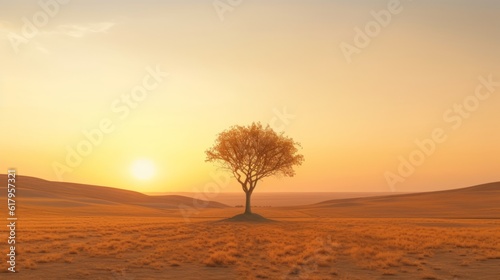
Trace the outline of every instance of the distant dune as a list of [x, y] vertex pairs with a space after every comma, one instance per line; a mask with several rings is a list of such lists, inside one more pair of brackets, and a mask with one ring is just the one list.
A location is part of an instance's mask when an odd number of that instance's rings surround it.
[[300, 207], [301, 212], [316, 216], [337, 217], [365, 217], [388, 218], [489, 218], [500, 218], [500, 182], [495, 182], [466, 188], [432, 192], [418, 193], [375, 197], [331, 200], [312, 205]]
[[[132, 214], [161, 215], [163, 210], [172, 210], [179, 211], [179, 206], [192, 207], [195, 205], [201, 205], [205, 208], [224, 208], [229, 206], [216, 202], [199, 200], [188, 197], [176, 195], [150, 196], [137, 192], [115, 188], [71, 183], [55, 182], [27, 176], [16, 176], [17, 188], [17, 194], [18, 206], [20, 211], [26, 210], [32, 213], [38, 211], [53, 213], [89, 214], [112, 215], [119, 214], [128, 215]], [[7, 176], [4, 174], [0, 174], [0, 181], [7, 182]], [[6, 197], [5, 193], [1, 197]]]

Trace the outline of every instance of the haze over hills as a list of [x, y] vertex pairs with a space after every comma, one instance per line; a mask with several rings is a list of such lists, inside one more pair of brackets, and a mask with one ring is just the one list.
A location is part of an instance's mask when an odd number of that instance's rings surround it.
[[[201, 205], [205, 208], [224, 208], [228, 206], [217, 202], [205, 201], [177, 195], [150, 196], [137, 192], [109, 187], [49, 181], [33, 177], [25, 176], [16, 176], [17, 193], [16, 194], [20, 209], [36, 209], [47, 210], [50, 212], [58, 212], [63, 208], [63, 212], [79, 210], [83, 214], [92, 214], [97, 210], [104, 214], [115, 214], [121, 212], [125, 215], [133, 213], [154, 214], [162, 214], [157, 210], [163, 210], [174, 209], [178, 211], [179, 205]], [[7, 176], [4, 174], [0, 174], [0, 180], [7, 183]]]
[[[19, 203], [19, 208], [21, 212], [33, 214], [48, 213], [62, 215], [97, 215], [180, 216], [179, 207], [193, 210], [190, 216], [205, 208], [211, 216], [223, 217], [240, 210], [218, 202], [200, 200], [185, 196], [173, 195], [150, 196], [137, 192], [115, 188], [71, 183], [54, 182], [27, 176], [17, 176], [17, 199]], [[297, 206], [262, 208], [256, 207], [253, 211], [276, 217], [301, 217], [392, 218], [500, 218], [500, 182], [465, 188], [432, 192], [405, 194], [396, 194], [366, 197], [334, 199], [314, 204], [305, 205], [296, 199]], [[7, 182], [7, 175], [0, 175], [0, 180]], [[284, 193], [285, 198], [291, 194]], [[280, 193], [272, 193], [278, 197]]]
[[[257, 190], [252, 195], [252, 207], [281, 207], [305, 205], [315, 204], [327, 200], [333, 200], [353, 198], [368, 197], [402, 194], [404, 193], [380, 192], [268, 192]], [[209, 194], [210, 199], [231, 206], [243, 206], [245, 203], [245, 194], [241, 190], [238, 192], [222, 192], [214, 194]], [[180, 192], [176, 193], [145, 193], [148, 195], [178, 195], [192, 197], [196, 197], [197, 193], [193, 192]]]

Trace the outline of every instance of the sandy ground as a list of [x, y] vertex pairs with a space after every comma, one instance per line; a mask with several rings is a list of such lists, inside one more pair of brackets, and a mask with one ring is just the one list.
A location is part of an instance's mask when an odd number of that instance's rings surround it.
[[[261, 213], [277, 221], [259, 224], [220, 222], [222, 218], [235, 213], [234, 209], [208, 210], [187, 222], [182, 217], [82, 217], [36, 216], [19, 219], [18, 241], [17, 274], [7, 273], [5, 265], [0, 276], [7, 279], [497, 279], [500, 272], [500, 221], [487, 219], [361, 219], [313, 218], [274, 212]], [[7, 237], [2, 233], [1, 240]]]

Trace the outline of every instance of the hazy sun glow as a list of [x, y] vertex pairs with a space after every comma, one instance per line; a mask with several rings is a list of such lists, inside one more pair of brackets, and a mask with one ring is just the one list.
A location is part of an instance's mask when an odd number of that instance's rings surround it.
[[[218, 184], [222, 192], [242, 192], [239, 183], [214, 165], [206, 162], [205, 150], [212, 146], [218, 134], [234, 125], [248, 125], [255, 121], [272, 125], [301, 144], [305, 161], [294, 178], [270, 178], [260, 183], [257, 192], [356, 192], [421, 191], [463, 187], [500, 180], [500, 131], [497, 126], [500, 115], [500, 54], [499, 18], [500, 1], [376, 1], [372, 0], [304, 1], [246, 1], [241, 5], [231, 6], [232, 1], [157, 0], [111, 1], [75, 1], [59, 7], [59, 12], [46, 25], [29, 28], [44, 11], [35, 1], [0, 1], [0, 129], [0, 174], [14, 167], [26, 175], [54, 181], [75, 182], [144, 191], [204, 192], [204, 187]], [[366, 35], [391, 2], [400, 2], [401, 13], [395, 15], [373, 36]], [[427, 143], [425, 162], [408, 172], [399, 172], [412, 155], [421, 153], [422, 143]], [[443, 129], [447, 140], [430, 149], [428, 144], [434, 129]], [[409, 174], [391, 188], [385, 174]], [[223, 22], [212, 2], [225, 4]], [[486, 101], [475, 97], [478, 86], [483, 97], [490, 94]]]
[[145, 159], [142, 159], [134, 161], [131, 167], [131, 171], [134, 178], [141, 180], [148, 180], [152, 178], [155, 174], [156, 172], [156, 168], [154, 164], [151, 160]]

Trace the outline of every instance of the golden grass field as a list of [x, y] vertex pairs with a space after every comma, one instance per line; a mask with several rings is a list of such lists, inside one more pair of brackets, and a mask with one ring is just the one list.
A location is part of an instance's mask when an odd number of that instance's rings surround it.
[[256, 224], [217, 222], [213, 219], [195, 219], [187, 224], [182, 218], [140, 217], [54, 217], [21, 220], [18, 236], [18, 274], [7, 277], [15, 279], [498, 279], [500, 263], [500, 222], [496, 220], [388, 219], [333, 219], [289, 218], [278, 222]]
[[[156, 208], [118, 203], [110, 205], [92, 202], [88, 205], [71, 206], [53, 198], [31, 196], [20, 200], [17, 230], [17, 273], [8, 273], [6, 264], [1, 270], [0, 279], [311, 279], [500, 279], [500, 220], [496, 218], [466, 218], [370, 217], [370, 208], [377, 215], [405, 215], [397, 210], [376, 212], [373, 199], [349, 200], [345, 202], [331, 202], [305, 207], [256, 208], [255, 212], [273, 220], [267, 223], [229, 222], [223, 220], [240, 213], [243, 209], [217, 206], [201, 209], [186, 221], [177, 208]], [[464, 209], [463, 213], [455, 212], [455, 216], [483, 213], [478, 209]], [[489, 211], [498, 214], [498, 205], [484, 205]], [[368, 210], [361, 218], [362, 209], [355, 205], [364, 202]], [[0, 240], [7, 240], [7, 232], [1, 231]], [[353, 207], [351, 218], [346, 211], [348, 206]], [[403, 197], [394, 199], [410, 201], [415, 198]], [[26, 189], [35, 187], [26, 179]], [[332, 214], [337, 212], [346, 217], [338, 217]], [[426, 209], [426, 204], [414, 205]], [[417, 203], [424, 203], [420, 195]], [[377, 207], [384, 208], [380, 201]], [[60, 196], [59, 200], [69, 200]]]

